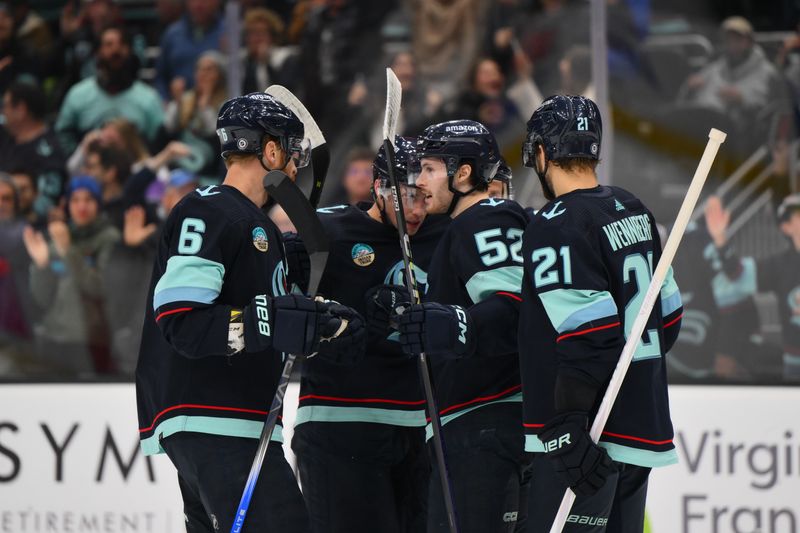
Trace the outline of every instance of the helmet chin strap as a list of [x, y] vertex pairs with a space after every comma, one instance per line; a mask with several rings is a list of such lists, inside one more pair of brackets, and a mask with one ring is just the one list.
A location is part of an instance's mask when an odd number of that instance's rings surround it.
[[475, 185], [467, 191], [463, 192], [458, 190], [454, 187], [453, 182], [455, 175], [450, 175], [452, 176], [448, 176], [448, 189], [453, 195], [453, 196], [446, 213], [448, 216], [451, 215], [460, 199], [476, 191], [478, 186]]
[[556, 196], [554, 192], [548, 184], [546, 178], [549, 162], [545, 156], [545, 163], [543, 171], [539, 169], [538, 158], [534, 159], [534, 168], [537, 175], [540, 181], [543, 193], [545, 197], [548, 201], [554, 200]]

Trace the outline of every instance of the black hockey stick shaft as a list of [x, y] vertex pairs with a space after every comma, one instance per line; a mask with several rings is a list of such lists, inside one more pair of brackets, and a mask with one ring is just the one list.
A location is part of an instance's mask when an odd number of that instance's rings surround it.
[[[418, 356], [418, 366], [432, 427], [432, 438], [443, 496], [449, 524], [449, 532], [458, 533], [458, 529], [453, 494], [445, 458], [445, 448], [438, 407], [435, 399], [428, 361], [425, 353], [421, 352]], [[406, 286], [412, 297], [414, 303], [420, 303], [420, 297], [413, 269], [413, 261], [400, 192], [394, 169], [395, 156], [393, 146], [389, 139], [384, 139], [384, 147], [387, 157], [387, 163], [390, 186], [392, 192], [393, 202], [404, 265]]]
[[[323, 228], [313, 209], [300, 191], [287, 175], [279, 171], [271, 171], [264, 177], [264, 185], [269, 194], [282, 206], [304, 240], [309, 254], [312, 272], [309, 277], [309, 294], [316, 294], [328, 256], [328, 242]], [[284, 402], [286, 392], [295, 364], [303, 359], [302, 355], [286, 354], [286, 358], [266, 420], [260, 436], [257, 450], [234, 520], [230, 533], [240, 533], [261, 471], [271, 437], [277, 422], [278, 415]]]

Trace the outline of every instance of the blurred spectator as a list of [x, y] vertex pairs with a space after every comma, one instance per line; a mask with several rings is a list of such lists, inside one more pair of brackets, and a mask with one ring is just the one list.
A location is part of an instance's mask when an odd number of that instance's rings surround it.
[[683, 100], [728, 114], [743, 131], [752, 128], [751, 135], [764, 139], [767, 134], [770, 119], [778, 112], [785, 112], [788, 107], [784, 82], [776, 68], [766, 57], [762, 49], [754, 42], [752, 25], [743, 17], [731, 17], [722, 22], [723, 55], [687, 79], [681, 91]]
[[0, 171], [11, 172], [23, 171], [35, 177], [39, 194], [35, 208], [40, 215], [46, 214], [50, 207], [56, 205], [62, 192], [65, 174], [65, 156], [54, 132], [50, 129], [45, 121], [46, 103], [45, 95], [38, 86], [27, 83], [15, 82], [9, 86], [3, 95], [3, 113], [6, 123], [0, 130]]
[[49, 238], [31, 228], [26, 228], [23, 235], [24, 243], [33, 262], [30, 269], [32, 297], [44, 310], [40, 326], [35, 329], [39, 355], [61, 375], [84, 375], [92, 372], [109, 373], [111, 368], [109, 328], [105, 315], [105, 288], [102, 277], [114, 245], [120, 239], [119, 232], [100, 216], [101, 192], [99, 184], [93, 178], [82, 176], [73, 178], [68, 184], [66, 197], [70, 224], [59, 221], [51, 222], [48, 228]]
[[4, 92], [11, 83], [19, 79], [30, 79], [35, 77], [37, 62], [32, 59], [16, 39], [13, 15], [8, 4], [0, 2], [0, 92]]
[[203, 52], [220, 49], [220, 41], [223, 31], [223, 18], [220, 12], [221, 0], [186, 0], [186, 13], [181, 19], [169, 26], [163, 35], [160, 44], [160, 53], [156, 66], [155, 86], [162, 98], [167, 101], [171, 95], [194, 87], [194, 69], [196, 61]]
[[348, 204], [355, 205], [361, 202], [372, 202], [373, 169], [372, 166], [375, 155], [373, 150], [365, 147], [354, 147], [347, 156], [347, 162], [342, 183]]
[[383, 45], [380, 33], [381, 22], [389, 10], [396, 8], [392, 2], [368, 2], [356, 0], [326, 0], [322, 2], [312, 2], [308, 13], [301, 43], [304, 102], [313, 116], [320, 117], [318, 121], [323, 131], [336, 131], [344, 123], [351, 120], [347, 106], [348, 96], [354, 81], [372, 71], [372, 65], [380, 58], [374, 53]]
[[192, 147], [195, 157], [203, 160], [191, 166], [191, 170], [199, 172], [213, 174], [221, 158], [214, 156], [219, 153], [216, 131], [216, 121], [219, 109], [227, 98], [224, 56], [217, 51], [207, 51], [202, 54], [197, 61], [195, 72], [195, 87], [187, 92], [181, 92], [177, 86], [172, 99], [167, 105], [165, 115], [165, 126], [169, 133]]
[[45, 20], [32, 9], [28, 0], [16, 0], [11, 2], [11, 10], [15, 25], [17, 42], [25, 49], [30, 56], [34, 56], [39, 60], [49, 57], [53, 49], [53, 38], [50, 29]]
[[10, 340], [13, 341], [30, 337], [31, 330], [28, 317], [33, 315], [25, 312], [30, 308], [31, 301], [27, 279], [27, 270], [29, 262], [22, 240], [23, 230], [26, 224], [19, 217], [19, 199], [15, 185], [7, 174], [0, 172], [0, 346]]
[[105, 286], [119, 288], [107, 294], [107, 311], [112, 334], [112, 353], [117, 371], [125, 376], [132, 376], [137, 362], [141, 330], [144, 317], [147, 295], [141, 288], [149, 283], [153, 261], [158, 244], [159, 227], [172, 209], [183, 197], [199, 185], [196, 176], [178, 168], [170, 174], [161, 202], [160, 215], [158, 221], [149, 221], [145, 209], [138, 205], [131, 207], [125, 211], [122, 241], [116, 244], [105, 272]]
[[179, 20], [183, 16], [184, 10], [184, 0], [156, 0], [155, 4], [155, 8], [158, 21], [158, 34], [160, 35], [171, 25]]
[[522, 118], [516, 106], [506, 95], [506, 79], [497, 62], [491, 58], [485, 57], [478, 60], [472, 68], [469, 78], [469, 87], [459, 96], [454, 109], [447, 113], [454, 118], [475, 120], [482, 123], [497, 135], [512, 128], [519, 132], [524, 127]]
[[10, 172], [11, 178], [17, 190], [18, 198], [19, 218], [29, 225], [37, 229], [44, 229], [47, 221], [45, 217], [36, 211], [34, 208], [38, 195], [37, 181], [33, 175], [23, 169], [17, 169]]
[[126, 153], [113, 146], [105, 146], [98, 141], [89, 145], [82, 173], [95, 179], [100, 186], [102, 193], [101, 200], [102, 206], [101, 211], [115, 227], [119, 229], [123, 228], [124, 212], [136, 202], [124, 194], [131, 170], [131, 159]]
[[79, 139], [92, 129], [100, 127], [110, 118], [122, 116], [131, 121], [148, 141], [153, 141], [163, 121], [163, 113], [160, 99], [155, 91], [144, 83], [136, 79], [136, 61], [131, 53], [131, 41], [123, 27], [113, 26], [102, 31], [100, 45], [97, 54], [98, 71], [96, 76], [85, 79], [70, 89], [61, 108], [55, 127], [61, 138], [63, 147], [70, 152], [76, 148]]
[[244, 74], [242, 90], [245, 95], [252, 92], [262, 91], [272, 84], [283, 85], [294, 91], [297, 80], [297, 62], [288, 49], [280, 47], [285, 26], [279, 16], [272, 11], [264, 8], [254, 8], [247, 11], [244, 20], [245, 45]]
[[595, 98], [595, 92], [592, 77], [591, 51], [588, 46], [577, 45], [570, 48], [559, 62], [560, 88], [559, 92], [563, 94], [580, 95], [593, 99]]
[[94, 54], [104, 28], [122, 23], [122, 18], [119, 6], [115, 4], [113, 0], [91, 0], [82, 2], [78, 0], [69, 0], [62, 10], [60, 19], [61, 41], [59, 45], [63, 53], [64, 71], [59, 93], [63, 95], [76, 83], [96, 74], [96, 66]]

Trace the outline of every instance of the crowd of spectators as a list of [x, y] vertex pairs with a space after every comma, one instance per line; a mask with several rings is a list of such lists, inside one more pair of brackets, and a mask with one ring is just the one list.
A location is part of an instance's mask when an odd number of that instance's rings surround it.
[[[146, 294], [160, 224], [182, 196], [199, 186], [218, 182], [223, 174], [215, 131], [216, 114], [234, 86], [246, 94], [278, 83], [297, 93], [318, 121], [334, 153], [324, 204], [371, 201], [372, 159], [380, 142], [385, 90], [383, 68], [392, 66], [404, 90], [399, 131], [413, 136], [430, 123], [457, 118], [479, 119], [495, 133], [512, 168], [519, 165], [519, 147], [528, 117], [548, 93], [563, 92], [594, 97], [589, 3], [575, 0], [408, 0], [387, 3], [362, 0], [239, 1], [241, 36], [228, 33], [224, 0], [153, 0], [148, 18], [134, 17], [124, 0], [69, 0], [58, 13], [38, 12], [35, 0], [0, 0], [0, 93], [3, 99], [0, 132], [0, 377], [63, 377], [130, 376], [135, 368]], [[682, 108], [720, 114], [734, 129], [730, 135], [743, 150], [769, 143], [774, 173], [784, 170], [776, 186], [775, 203], [793, 189], [788, 179], [788, 149], [800, 121], [800, 37], [793, 37], [766, 51], [758, 42], [753, 24], [742, 16], [703, 20], [696, 28], [675, 23], [681, 13], [655, 13], [656, 0], [608, 0], [609, 83], [612, 108], [641, 117], [675, 117]], [[652, 48], [647, 37], [670, 31], [671, 24], [678, 33], [704, 33], [717, 51], [694, 61]], [[514, 187], [522, 204], [536, 204], [536, 200], [522, 182]], [[240, 68], [230, 69], [230, 57], [240, 57]]]

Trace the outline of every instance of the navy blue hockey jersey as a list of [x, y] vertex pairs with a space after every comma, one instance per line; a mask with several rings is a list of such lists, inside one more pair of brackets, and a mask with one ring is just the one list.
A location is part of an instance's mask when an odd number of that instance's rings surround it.
[[[525, 265], [519, 333], [520, 361], [523, 381], [526, 451], [544, 451], [537, 432], [564, 407], [559, 407], [555, 385], [557, 377], [579, 380], [598, 389], [593, 410], [597, 409], [642, 302], [661, 252], [659, 238], [652, 215], [637, 198], [620, 188], [600, 186], [566, 193], [545, 206], [532, 220], [525, 232], [523, 246]], [[670, 270], [644, 332], [601, 439], [601, 444], [615, 461], [651, 467], [677, 462], [669, 410], [664, 355], [676, 338], [681, 314], [680, 292]]]
[[[242, 352], [226, 357], [231, 308], [243, 308], [258, 294], [286, 294], [285, 255], [279, 231], [256, 205], [235, 188], [223, 185], [203, 188], [187, 195], [171, 212], [164, 226], [153, 271], [136, 375], [136, 385], [141, 445], [145, 454], [161, 453], [160, 439], [181, 431], [187, 431], [258, 439], [282, 369], [282, 354], [272, 351]], [[281, 431], [274, 431], [273, 440], [281, 440]]]
[[[442, 238], [429, 267], [428, 276], [428, 291], [424, 300], [468, 308], [496, 294], [518, 301], [522, 278], [522, 236], [527, 220], [524, 210], [515, 201], [490, 198], [479, 202], [468, 208], [453, 220]], [[484, 405], [501, 402], [518, 402], [522, 401], [518, 356], [513, 348], [511, 352], [500, 354], [481, 354], [456, 360], [435, 359], [431, 361], [438, 405], [443, 424]], [[512, 337], [515, 324], [508, 324], [508, 330], [500, 329], [489, 333], [499, 337], [506, 335]]]
[[[332, 422], [369, 422], [411, 427], [425, 426], [425, 400], [420, 385], [416, 359], [405, 356], [396, 341], [396, 333], [388, 338], [368, 344], [365, 358], [355, 366], [343, 366], [316, 360], [303, 367], [297, 425], [309, 421]], [[318, 293], [365, 314], [364, 294], [372, 287], [384, 284], [405, 285], [404, 267], [397, 230], [373, 219], [359, 207], [345, 205], [317, 210], [330, 240], [330, 253]], [[416, 279], [422, 294], [428, 285], [426, 270], [438, 242], [449, 221], [448, 217], [428, 217], [411, 240]]]

